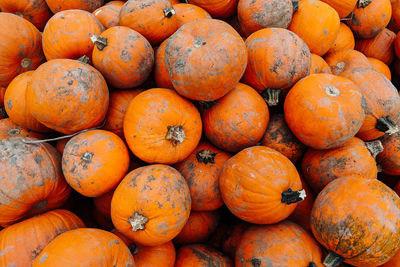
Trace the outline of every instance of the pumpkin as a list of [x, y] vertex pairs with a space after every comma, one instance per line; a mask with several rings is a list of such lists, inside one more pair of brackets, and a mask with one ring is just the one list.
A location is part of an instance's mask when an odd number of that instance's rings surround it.
[[381, 182], [375, 179], [368, 179], [357, 177], [344, 177], [335, 180], [328, 184], [318, 195], [314, 204], [311, 216], [311, 229], [317, 241], [330, 251], [324, 262], [325, 266], [338, 266], [341, 260], [356, 266], [377, 266], [386, 262], [395, 254], [398, 249], [400, 241], [400, 199], [395, 192]]
[[177, 25], [177, 29], [179, 28], [186, 23], [199, 19], [210, 19], [212, 18], [208, 12], [202, 8], [198, 6], [186, 3], [179, 3], [173, 5], [173, 9], [175, 10], [176, 14]]
[[165, 51], [167, 40], [164, 40], [156, 50], [155, 54], [154, 75], [154, 79], [158, 87], [163, 88], [168, 88], [173, 89], [173, 86], [166, 66], [165, 59]]
[[324, 59], [331, 68], [332, 73], [336, 75], [340, 75], [345, 72], [357, 68], [368, 68], [372, 69], [372, 65], [369, 62], [366, 56], [360, 52], [350, 49], [344, 49], [328, 54]]
[[[64, 58], [77, 59], [85, 55], [91, 57], [94, 46], [90, 38], [92, 36], [101, 34], [104, 28], [100, 21], [92, 14], [83, 10], [65, 10], [58, 13], [51, 17], [43, 31], [43, 51], [47, 60]], [[80, 26], [85, 24], [85, 27]]]
[[187, 182], [189, 187], [192, 203], [191, 209], [195, 211], [206, 211], [215, 210], [221, 207], [223, 204], [219, 186], [219, 176], [224, 163], [229, 159], [231, 155], [215, 147], [206, 141], [202, 141], [188, 157], [174, 166], [183, 176]]
[[34, 118], [44, 125], [49, 128], [65, 134], [69, 134], [98, 125], [103, 121], [107, 112], [109, 97], [108, 88], [106, 83], [100, 72], [91, 66], [76, 60], [66, 59], [55, 59], [47, 62], [43, 64], [33, 73], [31, 81], [26, 92], [27, 107]]
[[93, 202], [96, 209], [106, 217], [109, 218], [111, 218], [111, 203], [112, 199], [115, 189], [112, 190], [104, 194], [97, 197], [93, 198]]
[[207, 137], [214, 145], [223, 150], [231, 152], [237, 152], [243, 149], [257, 144], [261, 139], [267, 127], [269, 120], [269, 113], [268, 106], [260, 95], [252, 87], [239, 83], [236, 87], [226, 95], [218, 100], [209, 108], [205, 108], [202, 115], [203, 124], [204, 128], [204, 132]]
[[4, 12], [0, 12], [0, 28], [4, 29], [0, 34], [0, 38], [2, 40], [0, 47], [0, 56], [1, 60], [0, 67], [0, 87], [7, 87], [8, 85], [17, 75], [27, 71], [36, 69], [42, 62], [44, 58], [42, 50], [42, 41], [41, 34], [33, 24], [26, 20], [16, 15]]
[[281, 153], [294, 163], [296, 163], [306, 150], [306, 146], [299, 141], [290, 130], [288, 126], [285, 121], [283, 114], [272, 114], [269, 121], [268, 126], [265, 132], [263, 137], [260, 142], [260, 145], [266, 146], [276, 150]]
[[388, 28], [396, 33], [398, 33], [400, 29], [400, 1], [396, 0], [391, 0], [392, 14], [392, 15], [391, 19], [388, 25]]
[[119, 26], [126, 26], [140, 33], [153, 45], [160, 43], [171, 35], [177, 28], [176, 12], [173, 8], [172, 4], [167, 0], [128, 0], [123, 6], [120, 12], [119, 19]]
[[58, 235], [64, 232], [77, 228], [85, 227], [85, 226], [81, 219], [71, 212], [67, 210], [57, 209], [59, 210], [53, 210], [12, 225], [0, 231], [0, 251], [4, 252], [0, 256], [0, 264], [3, 266], [30, 266], [36, 257], [46, 246], [52, 240]]
[[28, 84], [31, 81], [32, 75], [34, 71], [28, 71], [23, 73], [22, 73], [13, 79], [7, 88], [4, 96], [4, 100], [6, 104], [5, 109], [9, 117], [13, 122], [22, 127], [28, 129], [39, 132], [47, 132], [52, 131], [37, 121], [31, 114], [27, 108], [26, 103], [25, 95]]
[[148, 163], [158, 163], [173, 164], [186, 158], [196, 147], [199, 143], [202, 131], [202, 124], [200, 114], [194, 105], [171, 90], [159, 88], [154, 88], [143, 92], [138, 95], [131, 101], [125, 114], [123, 127], [125, 138], [130, 149], [137, 157]]
[[365, 116], [365, 112], [363, 106], [363, 96], [358, 87], [348, 79], [330, 74], [315, 74], [307, 77], [298, 82], [289, 92], [284, 103], [284, 108], [285, 120], [293, 134], [304, 144], [315, 149], [328, 149], [341, 146], [357, 133], [364, 122]]
[[235, 262], [235, 266], [239, 267], [244, 266], [312, 266], [323, 267], [321, 260], [322, 256], [322, 250], [318, 244], [309, 233], [293, 222], [287, 221], [283, 221], [273, 225], [253, 225], [246, 229], [242, 235], [241, 240], [236, 251]]
[[40, 139], [44, 138], [43, 134], [34, 132], [28, 129], [26, 129], [16, 124], [9, 118], [3, 118], [5, 119], [0, 119], [0, 140], [7, 138], [14, 137], [28, 137]]
[[323, 58], [315, 54], [311, 54], [311, 63], [310, 74], [325, 73], [332, 73], [330, 67]]
[[109, 101], [109, 105], [103, 129], [114, 133], [118, 135], [119, 137], [124, 138], [123, 129], [123, 122], [125, 114], [131, 100], [140, 93], [145, 90], [139, 89], [135, 89], [133, 90], [121, 90], [117, 91], [115, 90], [110, 92]]
[[374, 37], [387, 26], [389, 22], [392, 15], [392, 11], [391, 4], [390, 0], [359, 0], [358, 3], [353, 11], [351, 18], [348, 20], [348, 24], [353, 32], [357, 37], [365, 39]]
[[294, 14], [288, 29], [296, 34], [306, 42], [311, 52], [321, 56], [325, 54], [333, 45], [339, 32], [340, 26], [340, 21], [338, 13], [330, 6], [322, 1], [314, 0], [303, 0], [299, 2], [299, 8]]
[[328, 51], [327, 54], [332, 53], [340, 50], [349, 49], [354, 49], [355, 47], [355, 39], [353, 33], [349, 27], [341, 21], [340, 25], [339, 32], [332, 46]]
[[326, 3], [332, 7], [337, 11], [340, 18], [346, 18], [352, 12], [356, 5], [357, 1], [358, 0], [321, 0]]
[[33, 267], [44, 266], [63, 266], [67, 267], [71, 266], [104, 266], [127, 267], [131, 267], [135, 266], [134, 260], [128, 248], [119, 237], [109, 232], [103, 230], [90, 228], [79, 228], [65, 232], [53, 239], [42, 251], [33, 263]]
[[93, 130], [81, 133], [71, 138], [66, 145], [63, 153], [62, 162], [62, 170], [67, 182], [71, 187], [84, 196], [93, 197], [99, 196], [115, 188], [124, 177], [129, 167], [129, 154], [126, 146], [122, 139], [113, 133], [103, 130]]
[[94, 11], [93, 10], [93, 15], [99, 20], [106, 29], [119, 25], [119, 14], [123, 5], [125, 4], [125, 1], [111, 1], [105, 5], [98, 8]]
[[248, 36], [253, 33], [264, 28], [287, 28], [292, 20], [293, 10], [293, 5], [291, 0], [239, 0], [237, 10], [238, 8], [238, 18], [241, 28], [244, 32], [246, 36]]
[[70, 188], [65, 181], [61, 169], [61, 157], [57, 150], [47, 143], [31, 144], [27, 144], [22, 141], [22, 138], [8, 138], [0, 141], [0, 181], [3, 189], [0, 193], [0, 225], [4, 226], [12, 224], [20, 220], [61, 206], [69, 196], [70, 192]]
[[219, 251], [209, 246], [201, 244], [192, 244], [190, 245], [184, 246], [178, 249], [176, 256], [176, 260], [175, 267], [197, 266], [200, 267], [216, 266], [221, 267], [234, 267], [232, 260], [230, 258]]
[[389, 67], [385, 63], [378, 59], [370, 57], [368, 57], [369, 62], [373, 68], [373, 70], [382, 74], [389, 80], [391, 80], [391, 72]]
[[309, 74], [311, 66], [311, 53], [305, 42], [298, 36], [289, 30], [278, 28], [265, 28], [254, 33], [246, 39], [246, 46], [248, 50], [248, 54], [249, 60], [242, 81], [251, 86], [260, 92], [266, 91], [266, 100], [269, 105], [278, 105], [280, 89], [287, 89], [295, 84], [299, 80]]
[[391, 134], [398, 131], [398, 127], [397, 125], [400, 120], [400, 96], [393, 84], [383, 75], [371, 69], [367, 69], [357, 68], [345, 73], [345, 77], [353, 81], [360, 89], [365, 99], [365, 111], [366, 115], [365, 120], [361, 128], [357, 134], [357, 136], [365, 141], [377, 139], [386, 133]]
[[125, 177], [117, 187], [112, 198], [111, 207], [111, 217], [114, 225], [117, 230], [139, 245], [152, 246], [160, 245], [171, 240], [179, 234], [189, 218], [191, 202], [189, 189], [187, 184], [182, 175], [175, 169], [167, 165], [156, 164], [138, 168], [130, 172]]
[[246, 229], [250, 226], [250, 224], [243, 221], [240, 221], [235, 224], [230, 226], [222, 241], [222, 251], [228, 255], [233, 259], [235, 258], [235, 254], [238, 246], [240, 242], [242, 235]]
[[42, 31], [48, 19], [53, 15], [47, 5], [45, 0], [24, 0], [18, 1], [0, 0], [0, 8], [2, 12], [13, 13], [29, 21], [40, 30]]
[[56, 13], [64, 10], [77, 9], [86, 10], [84, 11], [92, 12], [96, 9], [103, 5], [104, 1], [105, 0], [70, 0], [66, 1], [60, 0], [45, 0], [47, 4], [53, 13]]
[[378, 171], [375, 160], [375, 156], [383, 150], [382, 144], [378, 141], [369, 142], [365, 143], [360, 139], [356, 137], [351, 137], [346, 143], [339, 147], [327, 150], [323, 150], [309, 149], [305, 154], [302, 160], [302, 172], [304, 177], [315, 193], [319, 193], [327, 184], [337, 178], [355, 175], [367, 178], [368, 179], [376, 179]]
[[61, 154], [62, 155], [67, 142], [71, 139], [69, 138], [65, 138], [58, 140], [56, 143], [56, 148]]
[[190, 4], [195, 4], [193, 5], [199, 6], [208, 11], [213, 18], [227, 18], [233, 16], [236, 11], [237, 6], [238, 4], [238, 0], [188, 0], [187, 2]]
[[372, 57], [380, 60], [389, 65], [393, 61], [394, 57], [394, 41], [396, 37], [395, 33], [385, 28], [374, 37], [369, 39], [358, 39], [356, 42], [355, 49], [361, 52], [368, 57]]
[[383, 147], [383, 152], [379, 153], [377, 157], [377, 161], [381, 167], [383, 172], [390, 175], [400, 175], [400, 156], [398, 152], [400, 148], [400, 133], [396, 133], [391, 135], [385, 135], [379, 139], [381, 140]]
[[220, 189], [224, 202], [230, 211], [237, 217], [245, 221], [258, 224], [272, 224], [283, 220], [288, 217], [295, 208], [298, 202], [302, 201], [306, 197], [301, 185], [299, 175], [295, 167], [290, 160], [274, 149], [262, 146], [254, 146], [243, 150], [232, 157], [225, 163], [220, 175]]
[[168, 73], [174, 88], [178, 93], [189, 99], [205, 101], [211, 101], [222, 97], [230, 91], [236, 86], [244, 72], [247, 62], [247, 54], [246, 47], [243, 40], [235, 30], [228, 24], [220, 20], [210, 19], [200, 19], [185, 24], [176, 31], [167, 41], [164, 54], [164, 59]]

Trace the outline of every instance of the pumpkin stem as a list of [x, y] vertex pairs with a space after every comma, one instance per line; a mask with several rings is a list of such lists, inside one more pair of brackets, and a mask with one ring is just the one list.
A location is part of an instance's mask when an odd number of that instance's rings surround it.
[[90, 38], [91, 40], [95, 45], [98, 49], [98, 50], [102, 51], [107, 45], [107, 40], [108, 42], [107, 38], [94, 35], [93, 34]]
[[293, 9], [293, 13], [297, 11], [299, 7], [299, 0], [292, 0]]
[[384, 150], [383, 146], [381, 142], [382, 141], [376, 140], [375, 141], [367, 142], [365, 142], [365, 144], [367, 148], [371, 154], [374, 158], [380, 153]]
[[215, 105], [217, 103], [214, 99], [214, 101], [198, 101], [199, 104], [206, 109], [208, 109]]
[[358, 3], [358, 8], [365, 8], [373, 1], [371, 0], [359, 0]]
[[139, 230], [143, 230], [145, 229], [145, 225], [149, 220], [149, 219], [140, 214], [135, 211], [134, 215], [128, 219], [128, 221], [131, 225], [133, 233]]
[[310, 264], [306, 267], [317, 267], [317, 266], [314, 262], [310, 262]]
[[85, 64], [89, 64], [90, 60], [88, 56], [84, 55], [82, 56], [77, 59], [77, 60]]
[[23, 58], [21, 61], [21, 67], [25, 69], [32, 69], [32, 64], [31, 66], [32, 60], [29, 58]]
[[166, 139], [171, 141], [173, 144], [175, 146], [181, 143], [185, 140], [185, 131], [184, 131], [182, 126], [169, 126], [167, 127], [168, 131], [165, 137]]
[[329, 251], [328, 255], [326, 257], [323, 262], [324, 266], [329, 267], [336, 267], [340, 265], [344, 260], [344, 258], [337, 254], [332, 251]]
[[7, 133], [7, 135], [11, 137], [19, 135], [21, 133], [20, 129], [16, 128], [12, 128], [14, 129], [10, 129]]
[[375, 128], [382, 132], [387, 133], [385, 134], [391, 135], [398, 132], [399, 130], [399, 129], [395, 122], [388, 116], [386, 117], [382, 117], [378, 119], [377, 120], [377, 124], [376, 122]]
[[282, 195], [281, 202], [289, 205], [303, 201], [306, 197], [306, 193], [304, 189], [297, 191], [293, 191], [290, 187], [289, 189], [283, 192], [282, 191], [281, 197]]
[[269, 106], [276, 106], [279, 102], [279, 95], [281, 91], [280, 89], [270, 88], [268, 88], [264, 90], [261, 95], [263, 95], [262, 96], [268, 105]]
[[339, 96], [340, 94], [340, 92], [336, 87], [332, 86], [326, 86], [325, 89], [326, 94], [330, 96]]
[[215, 163], [215, 156], [218, 154], [214, 152], [209, 150], [204, 149], [200, 151], [196, 154], [196, 157], [198, 162], [207, 164], [208, 163]]
[[176, 14], [176, 11], [172, 8], [167, 8], [163, 10], [164, 14], [165, 17], [169, 18]]
[[91, 163], [92, 159], [94, 155], [94, 153], [90, 152], [86, 152], [82, 155], [81, 160], [84, 162], [88, 164]]

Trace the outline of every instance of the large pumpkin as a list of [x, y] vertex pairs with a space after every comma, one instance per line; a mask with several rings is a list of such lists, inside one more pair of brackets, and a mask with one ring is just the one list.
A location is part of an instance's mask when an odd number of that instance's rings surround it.
[[0, 140], [5, 139], [11, 137], [30, 137], [40, 139], [44, 138], [44, 135], [40, 133], [34, 132], [28, 129], [26, 129], [16, 124], [9, 118], [3, 118], [5, 119], [0, 119]]
[[400, 133], [398, 132], [391, 135], [384, 135], [380, 140], [383, 146], [383, 152], [379, 153], [377, 157], [377, 161], [380, 165], [384, 173], [391, 175], [400, 175], [400, 156], [399, 152], [400, 148]]
[[238, 0], [188, 0], [187, 2], [201, 7], [210, 13], [210, 15], [214, 18], [227, 18], [233, 16], [236, 11]]
[[340, 24], [339, 32], [331, 48], [327, 51], [328, 54], [334, 52], [341, 50], [348, 49], [354, 49], [355, 47], [355, 39], [353, 34], [351, 30], [347, 25], [342, 22]]
[[32, 216], [58, 207], [64, 203], [69, 196], [71, 190], [62, 175], [61, 166], [61, 157], [57, 150], [47, 143], [31, 144], [24, 143], [21, 138], [8, 138], [0, 141], [0, 182], [2, 186], [2, 190], [0, 193], [0, 225], [5, 226], [16, 222], [24, 218]]
[[346, 17], [352, 12], [356, 5], [357, 1], [358, 0], [321, 0], [324, 2], [328, 4], [332, 7], [337, 11], [339, 16], [341, 19]]
[[337, 51], [330, 53], [325, 57], [325, 60], [330, 67], [333, 74], [335, 75], [339, 75], [352, 69], [359, 68], [368, 68], [372, 69], [372, 67], [368, 60], [366, 56], [360, 52], [352, 49], [342, 49]]
[[104, 27], [108, 29], [108, 28], [119, 25], [119, 14], [122, 8], [122, 7], [125, 3], [125, 1], [111, 1], [105, 5], [100, 7], [94, 11], [93, 10], [93, 15], [101, 22]]
[[45, 0], [47, 4], [53, 13], [56, 13], [64, 10], [75, 9], [79, 9], [91, 12], [103, 5], [104, 1], [105, 0], [70, 0], [66, 1], [62, 0]]
[[232, 267], [234, 266], [231, 259], [227, 256], [213, 248], [209, 246], [201, 244], [194, 244], [190, 245], [184, 246], [177, 250], [175, 267], [185, 267], [189, 266], [204, 267], [214, 266], [223, 267]]

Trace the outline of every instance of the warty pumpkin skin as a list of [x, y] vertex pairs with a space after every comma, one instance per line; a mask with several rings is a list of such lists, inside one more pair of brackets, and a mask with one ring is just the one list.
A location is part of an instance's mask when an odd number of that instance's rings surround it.
[[226, 18], [230, 17], [235, 14], [238, 3], [238, 0], [188, 0], [187, 2], [190, 4], [195, 4], [193, 5], [199, 6], [208, 11], [213, 18]]
[[0, 258], [0, 266], [13, 266], [30, 267], [33, 261], [46, 246], [52, 240], [61, 233], [77, 228], [81, 228], [85, 226], [81, 219], [68, 210], [56, 209], [12, 225], [0, 231], [0, 251], [2, 251]]
[[9, 118], [3, 118], [5, 119], [0, 119], [0, 140], [1, 140], [12, 137], [29, 137], [39, 139], [43, 139], [44, 135], [40, 133], [34, 132], [28, 129], [26, 129], [16, 124]]
[[0, 8], [2, 12], [12, 13], [22, 17], [29, 21], [41, 31], [42, 31], [45, 25], [48, 20], [52, 15], [52, 13], [47, 5], [45, 0], [26, 0], [16, 1], [4, 0], [0, 0]]
[[382, 145], [379, 141], [373, 142], [365, 143], [360, 139], [356, 137], [352, 137], [345, 143], [339, 147], [327, 150], [308, 149], [302, 160], [302, 172], [306, 181], [313, 189], [315, 193], [319, 193], [327, 184], [337, 178], [349, 176], [360, 176], [369, 179], [376, 179], [377, 177], [378, 171], [375, 160], [375, 156], [383, 150]]
[[332, 74], [344, 76], [341, 74], [356, 68], [368, 68], [372, 69], [372, 65], [369, 63], [368, 59], [365, 55], [358, 51], [351, 49], [343, 49], [338, 51], [330, 53], [324, 59], [331, 68]]
[[357, 1], [358, 0], [321, 0], [326, 3], [332, 7], [337, 11], [340, 18], [345, 18], [352, 12], [356, 5]]
[[207, 137], [214, 145], [223, 150], [231, 152], [237, 152], [247, 147], [256, 145], [262, 137], [267, 127], [269, 120], [269, 112], [268, 107], [263, 98], [254, 89], [247, 85], [239, 83], [235, 88], [223, 97], [217, 100], [215, 104], [210, 107], [205, 109], [202, 113], [204, 132]]
[[111, 215], [113, 223], [116, 229], [139, 245], [152, 246], [160, 245], [173, 239], [182, 229], [189, 218], [191, 203], [190, 194], [188, 186], [182, 175], [176, 170], [170, 166], [158, 164], [138, 168], [128, 174], [121, 182], [116, 189], [113, 196], [111, 204]]
[[241, 151], [231, 158], [225, 163], [220, 175], [220, 189], [224, 202], [230, 211], [237, 217], [248, 222], [259, 224], [272, 224], [283, 220], [288, 217], [295, 208], [298, 202], [302, 201], [306, 197], [301, 185], [299, 175], [295, 167], [289, 159], [273, 149], [262, 146], [254, 146]]
[[234, 267], [232, 260], [230, 258], [219, 251], [209, 246], [202, 244], [193, 244], [191, 245], [183, 246], [177, 250], [175, 267], [184, 267], [188, 266], [205, 267], [211, 266], [226, 267]]
[[37, 257], [32, 266], [37, 267], [63, 266], [67, 267], [80, 266], [104, 266], [127, 267], [134, 267], [135, 263], [129, 249], [121, 239], [115, 235], [109, 232], [103, 230], [91, 228], [79, 228], [65, 232], [53, 239], [42, 251]]
[[332, 73], [330, 67], [323, 58], [315, 54], [311, 54], [311, 61], [310, 76], [311, 74], [324, 73]]
[[348, 79], [330, 74], [315, 74], [307, 77], [298, 82], [289, 92], [285, 99], [284, 108], [285, 120], [293, 134], [304, 144], [315, 149], [328, 149], [341, 146], [357, 133], [364, 122], [365, 116], [365, 112], [363, 106], [363, 96], [359, 88], [352, 82]]
[[159, 88], [168, 88], [173, 89], [173, 85], [169, 76], [169, 74], [166, 65], [165, 58], [165, 54], [166, 44], [168, 39], [164, 40], [156, 50], [155, 53], [154, 75], [154, 79], [156, 83]]
[[202, 124], [200, 114], [194, 105], [189, 101], [180, 96], [172, 90], [159, 88], [154, 88], [143, 92], [138, 95], [131, 101], [125, 114], [124, 123], [124, 132], [125, 138], [130, 149], [137, 157], [148, 163], [156, 163], [173, 164], [183, 160], [195, 149], [200, 140], [202, 132]]
[[[8, 138], [0, 141], [0, 178], [2, 186], [2, 190], [0, 194], [0, 226], [6, 226], [12, 224], [20, 220], [61, 206], [68, 198], [71, 190], [63, 177], [61, 169], [61, 157], [57, 150], [47, 143], [31, 144], [26, 144], [22, 142], [22, 138]], [[29, 140], [36, 140], [32, 139], [25, 138]]]
[[119, 25], [119, 14], [123, 5], [125, 4], [125, 1], [113, 1], [109, 2], [105, 5], [98, 8], [94, 11], [93, 10], [93, 15], [99, 20], [106, 29]]
[[384, 184], [376, 179], [368, 179], [357, 177], [344, 177], [335, 180], [330, 183], [320, 192], [315, 201], [312, 212], [311, 223], [312, 232], [319, 243], [329, 250], [336, 254], [330, 253], [324, 262], [326, 266], [338, 266], [341, 259], [346, 261], [345, 262], [355, 266], [377, 266], [386, 262], [395, 254], [398, 249], [400, 241], [400, 199], [396, 193]]
[[224, 164], [231, 156], [230, 154], [215, 147], [206, 141], [202, 141], [188, 157], [182, 161], [174, 165], [174, 166], [184, 177], [188, 184], [191, 196], [192, 204], [191, 209], [195, 211], [206, 211], [215, 210], [221, 207], [223, 204], [219, 186], [219, 175]]
[[185, 97], [193, 100], [208, 101], [219, 99], [230, 91], [237, 85], [245, 70], [247, 62], [247, 51], [243, 40], [235, 30], [228, 24], [220, 20], [210, 19], [200, 19], [185, 24], [176, 31], [167, 41], [165, 49], [164, 59], [168, 73], [174, 88], [177, 92]]
[[349, 27], [341, 21], [340, 25], [339, 32], [332, 46], [328, 51], [327, 54], [332, 53], [340, 50], [349, 49], [354, 49], [355, 47], [355, 39], [353, 33]]
[[176, 12], [175, 17], [176, 15], [177, 23], [177, 29], [179, 28], [186, 23], [199, 19], [210, 19], [212, 18], [210, 14], [205, 10], [199, 6], [194, 5], [186, 3], [181, 3], [177, 4], [174, 4], [173, 7]]
[[266, 91], [267, 95], [266, 101], [270, 105], [277, 105], [279, 93], [282, 89], [286, 89], [292, 86], [299, 80], [309, 74], [311, 66], [311, 53], [305, 42], [292, 32], [288, 30], [280, 28], [265, 28], [254, 33], [246, 39], [246, 46], [248, 50], [248, 61], [246, 69], [242, 79], [242, 82], [251, 86], [259, 92]]
[[89, 12], [93, 12], [96, 9], [102, 6], [104, 2], [104, 0], [70, 0], [66, 1], [62, 0], [45, 0], [47, 4], [53, 13], [57, 13], [64, 10], [77, 9], [84, 10]]
[[108, 87], [101, 73], [91, 66], [75, 60], [67, 59], [55, 59], [47, 62], [43, 64], [33, 73], [31, 82], [28, 87], [26, 93], [27, 106], [32, 115], [40, 122], [49, 128], [65, 134], [70, 134], [78, 131], [96, 126], [102, 122], [106, 115], [109, 101]]
[[321, 261], [322, 255], [322, 250], [317, 242], [313, 239], [312, 235], [296, 224], [289, 221], [283, 221], [279, 223], [271, 225], [255, 225], [251, 226], [243, 233], [239, 244], [236, 251], [235, 262], [235, 266], [239, 267], [250, 266], [309, 266], [324, 267]]
[[365, 141], [377, 139], [386, 133], [391, 134], [398, 131], [398, 127], [397, 125], [400, 120], [400, 96], [393, 84], [383, 75], [371, 69], [356, 68], [344, 73], [343, 76], [353, 81], [359, 88], [365, 99], [365, 110], [366, 116], [363, 124], [357, 134], [357, 136]]
[[389, 67], [383, 62], [381, 60], [370, 57], [368, 57], [368, 60], [371, 65], [373, 68], [373, 70], [382, 74], [390, 81], [391, 81], [391, 71]]
[[1, 31], [0, 35], [0, 39], [3, 40], [0, 45], [0, 87], [7, 87], [8, 85], [17, 75], [27, 71], [36, 69], [44, 60], [44, 56], [42, 50], [42, 38], [40, 33], [34, 25], [28, 21], [16, 15], [4, 12], [0, 12], [0, 28], [5, 30]]
[[[93, 14], [83, 10], [77, 10], [67, 10], [59, 12], [50, 18], [43, 31], [43, 51], [47, 60], [64, 58], [77, 59], [85, 55], [90, 58], [94, 47], [94, 45], [90, 38], [91, 36], [100, 34], [104, 31], [104, 27], [98, 19]], [[85, 24], [85, 28], [81, 26]]]
[[382, 171], [387, 174], [392, 175], [400, 175], [400, 133], [398, 132], [391, 135], [385, 135], [379, 139], [382, 143], [383, 147], [383, 152], [379, 153], [377, 157], [377, 161], [380, 165], [382, 167]]

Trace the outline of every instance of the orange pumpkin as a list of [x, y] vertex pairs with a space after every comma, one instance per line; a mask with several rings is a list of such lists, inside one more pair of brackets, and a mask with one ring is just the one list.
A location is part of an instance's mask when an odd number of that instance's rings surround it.
[[328, 54], [325, 58], [325, 60], [330, 67], [333, 74], [338, 75], [342, 75], [342, 73], [346, 72], [352, 69], [359, 68], [368, 68], [372, 69], [372, 65], [368, 61], [367, 57], [360, 52], [350, 49], [344, 49]]
[[285, 120], [293, 134], [304, 144], [315, 149], [327, 149], [341, 146], [357, 133], [364, 122], [365, 116], [365, 112], [363, 106], [363, 96], [359, 88], [352, 82], [348, 79], [330, 74], [315, 74], [307, 77], [298, 82], [289, 92], [285, 99], [284, 108]]
[[213, 18], [227, 18], [233, 16], [236, 11], [237, 6], [238, 4], [238, 0], [188, 0], [187, 2], [194, 5], [199, 6], [208, 11]]
[[368, 57], [369, 62], [373, 68], [373, 70], [382, 74], [389, 80], [391, 80], [391, 71], [389, 67], [385, 63], [378, 59], [370, 57]]
[[65, 134], [69, 134], [98, 125], [103, 121], [107, 112], [109, 97], [108, 88], [106, 83], [100, 72], [91, 66], [76, 60], [66, 59], [55, 59], [47, 62], [43, 64], [33, 73], [31, 81], [27, 89], [26, 94], [27, 106], [33, 117], [47, 127]]
[[42, 41], [41, 34], [33, 24], [26, 20], [16, 15], [4, 12], [0, 12], [0, 28], [4, 29], [0, 34], [0, 38], [2, 41], [0, 45], [0, 56], [1, 60], [0, 69], [0, 87], [7, 87], [8, 85], [17, 75], [27, 71], [35, 69], [41, 64], [44, 59], [42, 48]]
[[337, 11], [339, 16], [341, 19], [346, 17], [352, 12], [356, 5], [357, 1], [358, 0], [321, 0], [326, 3], [332, 7]]
[[177, 250], [175, 267], [197, 266], [200, 267], [216, 266], [221, 267], [234, 267], [232, 260], [227, 256], [213, 248], [202, 244], [193, 244], [191, 245], [184, 246]]
[[[169, 89], [155, 88], [143, 92], [136, 96], [130, 103], [126, 112], [124, 120], [124, 132], [125, 138], [132, 152], [139, 158], [148, 163], [158, 163], [173, 164], [182, 160], [189, 156], [199, 143], [202, 131], [202, 124], [200, 114], [194, 105], [190, 102]], [[156, 149], [157, 153], [153, 153]]]
[[220, 175], [220, 189], [224, 202], [231, 212], [237, 217], [248, 222], [260, 224], [272, 224], [283, 220], [288, 217], [295, 208], [298, 202], [302, 201], [306, 197], [301, 185], [299, 175], [295, 167], [289, 159], [273, 149], [262, 146], [254, 146], [241, 151], [231, 158], [225, 163]]
[[311, 63], [310, 74], [325, 73], [332, 73], [330, 67], [323, 58], [315, 54], [311, 54]]
[[400, 133], [395, 133], [395, 134], [383, 136], [380, 140], [383, 146], [383, 152], [378, 154], [377, 158], [377, 162], [379, 163], [381, 167], [383, 172], [390, 175], [400, 175], [400, 156], [398, 152], [400, 148]]
[[75, 266], [104, 266], [127, 267], [135, 267], [135, 262], [128, 248], [119, 237], [109, 232], [103, 230], [90, 228], [78, 228], [61, 234], [51, 241], [42, 251], [37, 257], [32, 266], [37, 267], [60, 266], [70, 267]]
[[[91, 57], [94, 46], [90, 38], [92, 36], [101, 34], [104, 28], [100, 21], [92, 14], [83, 10], [65, 10], [58, 13], [51, 17], [43, 31], [43, 51], [47, 60], [63, 58], [77, 59], [85, 55]], [[85, 28], [81, 26], [85, 24]]]
[[165, 59], [165, 52], [167, 40], [164, 40], [156, 50], [155, 57], [154, 75], [154, 79], [158, 87], [163, 88], [168, 88], [173, 89], [173, 86], [166, 66]]
[[3, 118], [5, 119], [0, 119], [0, 140], [7, 138], [14, 137], [28, 137], [40, 139], [44, 138], [43, 134], [34, 132], [28, 129], [26, 129], [16, 124], [9, 118]]
[[105, 0], [70, 0], [66, 1], [60, 0], [45, 0], [47, 4], [53, 13], [56, 13], [64, 10], [75, 9], [79, 9], [91, 12], [103, 5], [104, 1]]
[[[269, 113], [268, 106], [260, 95], [252, 87], [239, 83], [236, 87], [226, 95], [218, 100], [209, 108], [205, 108], [202, 115], [203, 124], [204, 128], [204, 132], [207, 137], [214, 145], [223, 150], [231, 152], [237, 152], [247, 147], [255, 145], [261, 140], [269, 122]], [[229, 111], [235, 111], [233, 114]]]
[[4, 226], [12, 224], [20, 220], [61, 206], [69, 196], [71, 190], [65, 181], [61, 169], [61, 157], [57, 150], [47, 143], [31, 144], [25, 144], [20, 137], [16, 138], [8, 138], [0, 141], [0, 181], [3, 189], [0, 193], [0, 225]]
[[222, 97], [230, 91], [236, 86], [244, 72], [247, 62], [247, 51], [244, 42], [237, 32], [228, 24], [220, 20], [210, 19], [200, 19], [185, 24], [176, 31], [167, 41], [164, 54], [164, 59], [168, 73], [174, 88], [178, 93], [189, 99], [205, 101], [211, 101]]
[[349, 49], [354, 49], [355, 47], [355, 39], [353, 33], [349, 27], [345, 24], [341, 22], [340, 25], [339, 32], [332, 46], [328, 51], [327, 53], [332, 53], [340, 50]]
[[42, 214], [12, 225], [0, 231], [0, 251], [4, 251], [0, 256], [0, 265], [4, 266], [8, 266], [12, 265], [17, 266], [31, 266], [32, 262], [47, 245], [52, 240], [58, 235], [64, 232], [77, 228], [85, 227], [85, 226], [81, 219], [71, 212], [67, 210], [58, 209]]
[[119, 25], [119, 14], [123, 5], [125, 4], [125, 1], [111, 1], [105, 5], [98, 8], [94, 11], [93, 10], [93, 15], [99, 20], [106, 29]]
[[338, 13], [330, 6], [322, 1], [308, 0], [301, 0], [299, 3], [299, 8], [294, 14], [291, 23], [288, 28], [302, 38], [309, 47], [311, 52], [321, 56], [325, 54], [333, 45], [339, 32], [340, 26], [340, 19]]
[[157, 164], [138, 168], [128, 174], [121, 182], [116, 189], [112, 198], [111, 207], [111, 217], [114, 225], [117, 230], [139, 245], [152, 246], [160, 245], [171, 240], [178, 235], [186, 223], [189, 217], [191, 204], [190, 194], [188, 186], [182, 175], [176, 170], [168, 165]]
[[179, 28], [186, 23], [199, 19], [210, 19], [212, 18], [208, 12], [202, 8], [198, 6], [186, 3], [179, 3], [173, 5], [173, 9], [175, 10], [176, 14], [177, 25], [177, 29]]

